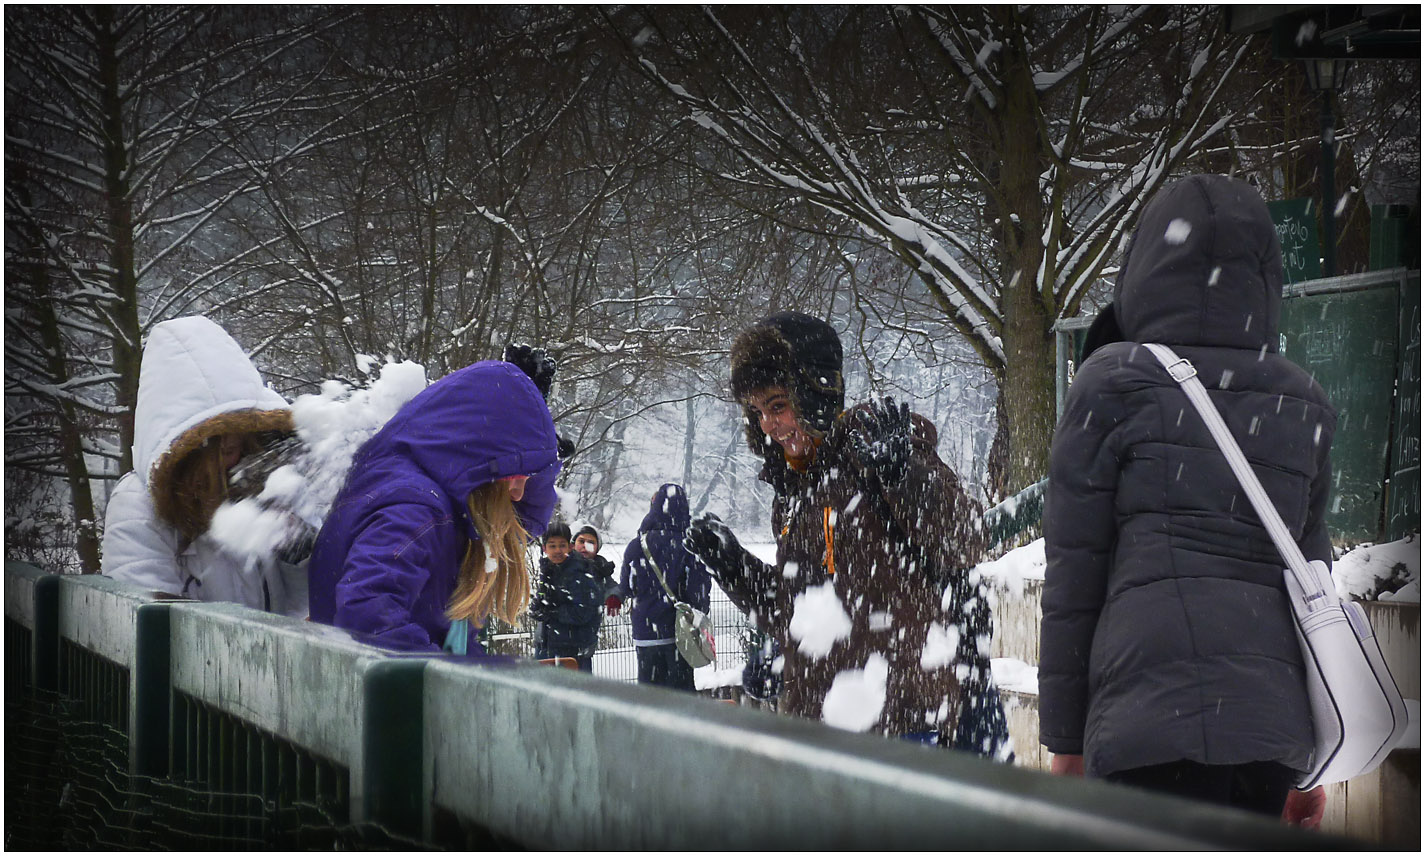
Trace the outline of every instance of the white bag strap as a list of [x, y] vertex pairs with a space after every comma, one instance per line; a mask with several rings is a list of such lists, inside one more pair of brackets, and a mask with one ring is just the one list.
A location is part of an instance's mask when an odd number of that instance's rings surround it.
[[1336, 601], [1335, 590], [1329, 595], [1318, 575], [1314, 573], [1246, 459], [1239, 445], [1209, 397], [1191, 362], [1178, 356], [1169, 347], [1159, 344], [1144, 344], [1166, 368], [1168, 373], [1181, 387], [1202, 418], [1225, 457], [1302, 592], [1309, 609], [1315, 609], [1322, 604]]

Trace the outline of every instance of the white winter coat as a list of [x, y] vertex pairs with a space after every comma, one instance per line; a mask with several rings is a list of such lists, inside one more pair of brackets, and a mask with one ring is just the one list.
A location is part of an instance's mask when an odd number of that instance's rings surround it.
[[162, 322], [152, 329], [142, 357], [133, 449], [135, 469], [120, 480], [108, 503], [102, 549], [102, 573], [147, 589], [201, 600], [232, 602], [301, 618], [307, 615], [306, 564], [290, 565], [271, 557], [251, 558], [229, 553], [205, 532], [181, 550], [181, 533], [156, 514], [150, 487], [169, 478], [174, 463], [208, 439], [232, 430], [235, 425], [257, 430], [288, 422], [288, 402], [268, 387], [239, 345], [215, 322], [196, 316]]

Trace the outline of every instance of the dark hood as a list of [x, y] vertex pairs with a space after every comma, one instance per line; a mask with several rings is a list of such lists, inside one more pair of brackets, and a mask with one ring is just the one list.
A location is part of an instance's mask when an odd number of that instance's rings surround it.
[[1115, 287], [1114, 302], [1118, 324], [1126, 339], [1133, 342], [1207, 346], [1277, 351], [1282, 282], [1281, 257], [1277, 235], [1266, 205], [1256, 190], [1245, 182], [1223, 176], [1197, 175], [1174, 183], [1160, 190], [1141, 214]]
[[644, 533], [659, 530], [682, 532], [688, 528], [690, 521], [689, 503], [685, 491], [680, 485], [673, 483], [664, 483], [654, 495], [651, 501], [651, 507], [640, 525], [639, 532]]

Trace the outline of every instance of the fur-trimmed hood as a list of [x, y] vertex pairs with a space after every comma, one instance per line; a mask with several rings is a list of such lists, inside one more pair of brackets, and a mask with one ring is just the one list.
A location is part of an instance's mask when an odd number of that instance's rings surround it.
[[152, 328], [143, 352], [135, 424], [133, 454], [135, 471], [152, 492], [167, 483], [174, 465], [210, 438], [226, 434], [275, 430], [290, 431], [293, 426], [289, 403], [283, 396], [268, 388], [242, 348], [217, 324], [199, 315], [165, 321]]
[[752, 392], [774, 386], [786, 389], [801, 421], [813, 436], [820, 438], [828, 432], [844, 407], [845, 394], [842, 370], [843, 350], [835, 330], [826, 322], [801, 313], [785, 312], [771, 316], [744, 331], [736, 338], [730, 351], [730, 386], [733, 397], [743, 407], [747, 442], [754, 453], [766, 458], [773, 452], [773, 445], [761, 429], [756, 414], [743, 400]]

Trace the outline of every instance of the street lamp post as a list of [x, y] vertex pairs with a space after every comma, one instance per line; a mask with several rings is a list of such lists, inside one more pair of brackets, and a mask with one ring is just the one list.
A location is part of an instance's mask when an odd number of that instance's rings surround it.
[[1323, 274], [1328, 277], [1336, 275], [1335, 256], [1336, 233], [1335, 224], [1335, 126], [1332, 96], [1344, 85], [1348, 62], [1346, 59], [1305, 59], [1309, 89], [1321, 93], [1321, 206], [1323, 251]]

